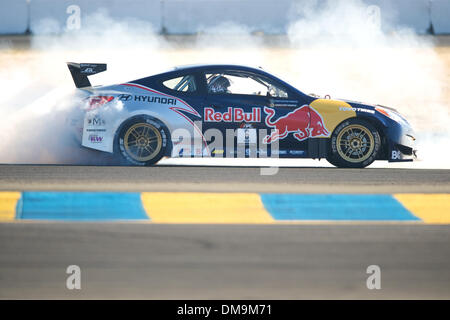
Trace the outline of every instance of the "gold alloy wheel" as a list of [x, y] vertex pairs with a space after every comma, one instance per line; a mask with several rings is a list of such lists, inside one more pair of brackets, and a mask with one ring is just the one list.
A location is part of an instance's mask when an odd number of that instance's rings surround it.
[[365, 127], [357, 124], [353, 124], [346, 127], [338, 134], [336, 143], [337, 147], [337, 151], [341, 158], [349, 162], [355, 163], [359, 163], [364, 161], [369, 158], [372, 153], [374, 149], [375, 145], [374, 137], [370, 130]]
[[124, 146], [127, 153], [132, 158], [137, 161], [144, 162], [148, 161], [152, 159], [160, 152], [162, 145], [162, 140], [160, 132], [153, 126], [149, 124], [145, 123], [137, 123], [130, 127], [126, 132], [124, 136]]

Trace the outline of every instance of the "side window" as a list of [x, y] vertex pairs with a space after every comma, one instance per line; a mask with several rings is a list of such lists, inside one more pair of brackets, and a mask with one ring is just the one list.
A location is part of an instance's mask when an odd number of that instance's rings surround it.
[[193, 92], [197, 90], [196, 84], [194, 75], [186, 75], [186, 76], [174, 78], [167, 80], [163, 82], [163, 85], [170, 89], [177, 91], [186, 92]]
[[231, 72], [213, 73], [206, 74], [208, 90], [208, 93], [215, 94], [238, 94], [253, 95], [273, 97], [283, 98], [287, 98], [288, 96], [287, 92], [267, 79], [266, 79], [254, 74], [229, 71]]

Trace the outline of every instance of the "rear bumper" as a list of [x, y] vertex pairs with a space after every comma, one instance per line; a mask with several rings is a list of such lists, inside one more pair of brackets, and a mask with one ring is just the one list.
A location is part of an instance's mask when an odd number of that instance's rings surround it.
[[66, 121], [67, 124], [72, 135], [76, 142], [80, 144], [81, 146], [82, 140], [83, 125], [82, 120], [74, 118], [68, 118]]

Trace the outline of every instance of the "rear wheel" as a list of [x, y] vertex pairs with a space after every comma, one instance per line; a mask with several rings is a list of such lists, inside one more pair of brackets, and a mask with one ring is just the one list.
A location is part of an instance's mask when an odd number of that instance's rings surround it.
[[327, 158], [330, 163], [338, 167], [357, 168], [363, 168], [371, 164], [376, 158], [381, 148], [381, 140], [380, 135], [375, 127], [367, 121], [355, 118], [352, 118], [341, 123], [334, 131], [331, 137], [331, 149]]
[[145, 166], [156, 164], [165, 154], [167, 145], [168, 129], [158, 120], [147, 117], [139, 117], [129, 121], [122, 126], [119, 133], [117, 142], [118, 146], [117, 150], [127, 162], [137, 165]]

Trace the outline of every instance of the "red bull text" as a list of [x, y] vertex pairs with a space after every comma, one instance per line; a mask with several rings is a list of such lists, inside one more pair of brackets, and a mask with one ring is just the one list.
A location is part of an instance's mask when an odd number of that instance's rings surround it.
[[256, 107], [252, 108], [252, 112], [246, 112], [241, 108], [235, 108], [229, 107], [226, 112], [218, 112], [212, 108], [204, 108], [204, 121], [207, 122], [244, 122], [261, 122], [261, 109]]

